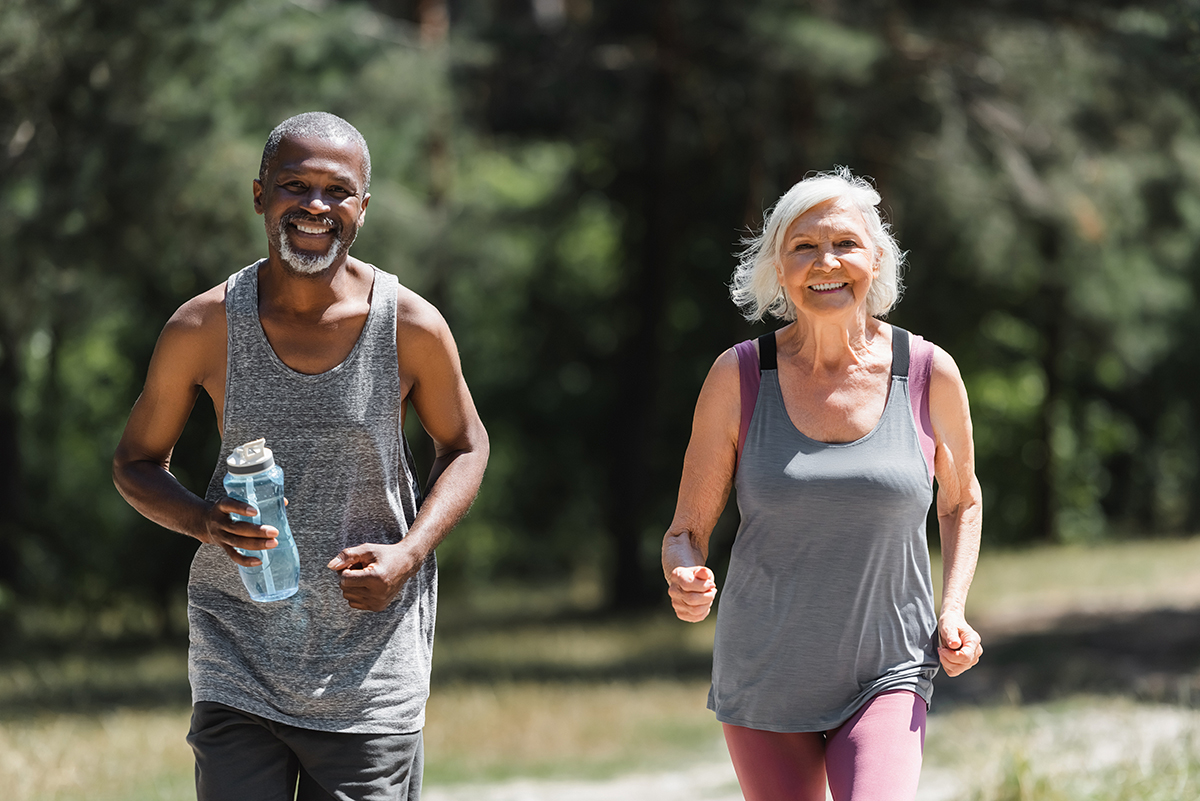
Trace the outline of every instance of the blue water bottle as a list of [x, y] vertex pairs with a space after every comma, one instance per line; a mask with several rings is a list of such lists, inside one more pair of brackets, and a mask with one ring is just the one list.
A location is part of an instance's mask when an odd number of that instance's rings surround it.
[[254, 518], [232, 515], [236, 519], [275, 527], [278, 531], [277, 546], [271, 550], [254, 551], [237, 549], [241, 554], [261, 559], [261, 565], [253, 567], [237, 566], [251, 599], [258, 602], [277, 601], [294, 595], [298, 589], [299, 571], [298, 551], [287, 520], [284, 501], [283, 471], [274, 461], [272, 451], [265, 446], [265, 439], [258, 439], [235, 448], [227, 460], [228, 471], [223, 482], [226, 493], [231, 497], [255, 507], [259, 513]]

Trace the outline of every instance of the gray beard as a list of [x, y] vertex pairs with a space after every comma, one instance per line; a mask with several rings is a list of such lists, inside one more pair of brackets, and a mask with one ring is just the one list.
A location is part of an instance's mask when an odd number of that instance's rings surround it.
[[318, 254], [297, 251], [291, 247], [285, 228], [288, 221], [287, 217], [281, 219], [273, 231], [268, 226], [267, 235], [277, 249], [284, 264], [298, 274], [308, 276], [320, 274], [328, 269], [337, 261], [347, 253], [356, 236], [356, 231], [347, 238], [342, 231], [326, 252]]

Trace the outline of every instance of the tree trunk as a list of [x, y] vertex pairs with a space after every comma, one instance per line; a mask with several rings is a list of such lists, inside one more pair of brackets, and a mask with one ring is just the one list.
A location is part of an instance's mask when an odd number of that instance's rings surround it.
[[610, 461], [609, 492], [609, 526], [614, 543], [614, 559], [610, 601], [613, 607], [625, 609], [647, 606], [659, 597], [658, 564], [649, 565], [643, 553], [642, 535], [647, 513], [647, 490], [652, 484], [649, 467], [658, 432], [657, 413], [662, 357], [660, 323], [664, 314], [671, 220], [669, 212], [667, 150], [672, 102], [674, 98], [673, 71], [674, 21], [670, 0], [661, 0], [655, 22], [656, 57], [645, 103], [641, 135], [642, 159], [639, 180], [632, 185], [640, 197], [631, 207], [641, 211], [640, 239], [629, 250], [637, 253], [636, 267], [627, 285], [624, 301], [635, 313], [634, 321], [618, 353], [618, 399], [609, 428], [615, 433]]
[[1064, 330], [1066, 310], [1066, 292], [1060, 281], [1050, 276], [1052, 271], [1058, 267], [1058, 232], [1050, 223], [1040, 223], [1039, 228], [1039, 249], [1043, 258], [1043, 278], [1039, 292], [1045, 303], [1044, 339], [1041, 366], [1045, 381], [1045, 394], [1041, 409], [1039, 425], [1044, 454], [1041, 466], [1036, 472], [1034, 492], [1034, 531], [1037, 538], [1047, 543], [1058, 540], [1057, 512], [1057, 476], [1059, 467], [1053, 446], [1056, 418], [1062, 396], [1061, 353], [1064, 346]]
[[17, 543], [22, 528], [23, 514], [23, 497], [21, 459], [18, 437], [18, 415], [16, 405], [16, 394], [19, 375], [16, 338], [0, 331], [0, 458], [5, 466], [0, 472], [0, 554], [0, 641], [11, 641], [12, 611], [2, 597], [13, 593], [22, 571]]

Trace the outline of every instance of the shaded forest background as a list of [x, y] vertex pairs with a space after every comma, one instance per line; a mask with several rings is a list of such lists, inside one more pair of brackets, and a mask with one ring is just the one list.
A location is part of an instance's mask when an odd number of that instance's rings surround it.
[[[732, 343], [770, 328], [741, 320], [726, 293], [738, 240], [786, 188], [810, 172], [844, 164], [876, 181], [909, 263], [906, 296], [890, 319], [939, 343], [958, 359], [972, 399], [989, 546], [1191, 534], [1200, 527], [1200, 319], [1200, 3], [1195, 0], [981, 0], [977, 2], [717, 0], [6, 0], [0, 7], [0, 623], [31, 603], [90, 608], [125, 602], [156, 611], [164, 629], [184, 584], [193, 542], [143, 521], [112, 489], [108, 464], [162, 325], [175, 307], [265, 253], [263, 232], [249, 200], [263, 140], [280, 119], [318, 108], [349, 118], [371, 143], [374, 171], [370, 215], [354, 250], [432, 300], [449, 319], [494, 450], [475, 510], [439, 551], [445, 583], [600, 576], [612, 606], [638, 606], [660, 597], [659, 542], [670, 517], [697, 391], [713, 359]], [[173, 470], [192, 490], [203, 490], [219, 447], [210, 403], [202, 398], [174, 455]], [[737, 519], [731, 504], [717, 538], [727, 544]]]

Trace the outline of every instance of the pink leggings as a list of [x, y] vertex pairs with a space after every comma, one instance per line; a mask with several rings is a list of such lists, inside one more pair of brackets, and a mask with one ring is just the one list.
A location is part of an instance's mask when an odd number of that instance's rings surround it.
[[915, 798], [921, 766], [926, 722], [926, 702], [912, 691], [898, 690], [877, 694], [852, 717], [836, 729], [826, 732], [779, 733], [723, 724], [725, 738], [745, 801], [825, 801], [826, 780], [834, 801], [911, 801]]

